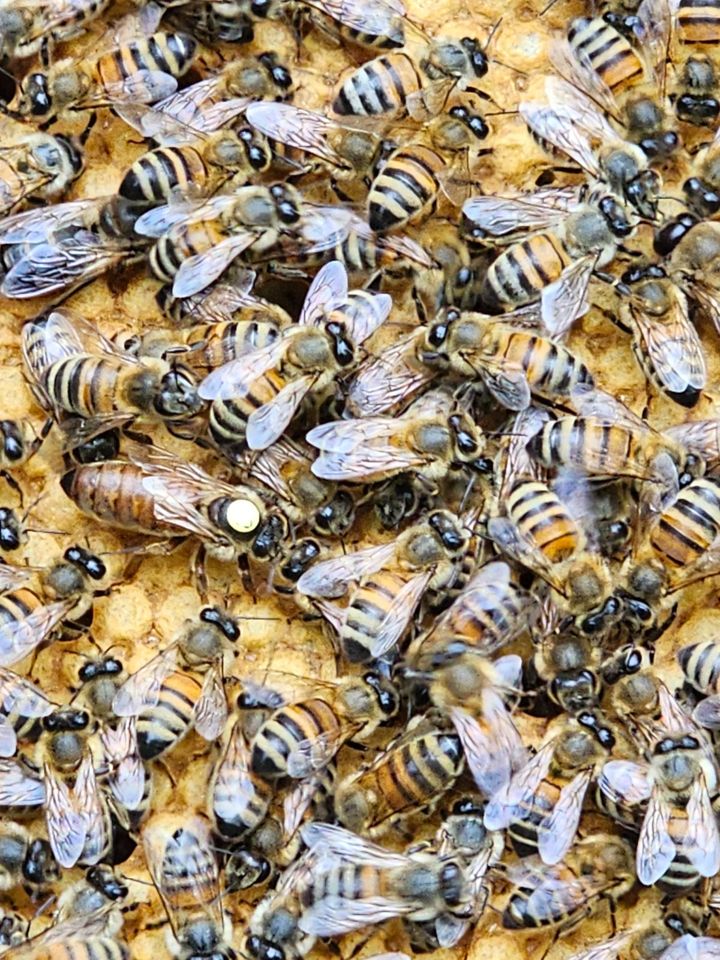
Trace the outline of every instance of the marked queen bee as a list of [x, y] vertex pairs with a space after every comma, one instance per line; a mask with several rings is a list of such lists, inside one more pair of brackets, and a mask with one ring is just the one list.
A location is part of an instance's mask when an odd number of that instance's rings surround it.
[[308, 292], [298, 324], [285, 329], [273, 343], [236, 359], [212, 372], [200, 385], [200, 395], [211, 402], [210, 431], [214, 440], [222, 447], [246, 443], [251, 450], [264, 450], [278, 440], [293, 420], [306, 399], [321, 398], [334, 387], [335, 378], [356, 364], [358, 347], [385, 321], [393, 304], [387, 294], [369, 294], [364, 291], [348, 291], [347, 273], [339, 261], [330, 261], [317, 275]]

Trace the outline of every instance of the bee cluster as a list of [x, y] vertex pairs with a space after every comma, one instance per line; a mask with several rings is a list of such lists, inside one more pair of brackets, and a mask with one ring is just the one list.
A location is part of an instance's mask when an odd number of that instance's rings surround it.
[[720, 330], [720, 5], [689, 0], [608, 0], [596, 8], [477, 5], [430, 10], [397, 0], [0, 0], [0, 384], [0, 954], [28, 960], [142, 960], [162, 954], [187, 960], [289, 960], [326, 955], [399, 958], [445, 950], [477, 960], [493, 953], [592, 960], [678, 960], [720, 957], [720, 644], [715, 587], [720, 571], [720, 419], [714, 327]]

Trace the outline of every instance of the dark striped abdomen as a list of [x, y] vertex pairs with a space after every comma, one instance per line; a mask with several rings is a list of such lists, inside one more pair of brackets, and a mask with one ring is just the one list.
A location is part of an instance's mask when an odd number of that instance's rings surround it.
[[522, 331], [514, 331], [503, 336], [500, 330], [496, 350], [511, 364], [519, 365], [525, 372], [531, 391], [542, 398], [552, 400], [570, 396], [579, 384], [593, 386], [593, 379], [587, 367], [582, 363], [566, 348], [547, 338], [541, 337]]
[[514, 816], [508, 828], [508, 836], [518, 856], [527, 856], [537, 853], [539, 835], [542, 821], [552, 810], [560, 797], [560, 787], [554, 782], [546, 778], [538, 787], [531, 801], [524, 801], [519, 804], [519, 815]]
[[720, 484], [708, 476], [697, 479], [680, 491], [674, 501], [661, 514], [651, 532], [650, 543], [663, 560], [675, 566], [685, 566], [698, 560], [708, 549], [720, 530]]
[[698, 45], [707, 44], [715, 44], [720, 42], [720, 4], [709, 3], [705, 0], [680, 0], [676, 13], [675, 24], [677, 38], [681, 43]]
[[570, 262], [570, 258], [559, 237], [550, 233], [540, 233], [511, 245], [491, 264], [483, 282], [481, 297], [490, 309], [495, 309], [528, 303], [536, 299], [545, 287], [556, 281]]
[[352, 662], [364, 662], [373, 659], [371, 649], [383, 621], [390, 612], [400, 591], [407, 584], [407, 576], [393, 571], [383, 570], [368, 578], [355, 592], [347, 608], [341, 639], [344, 654]]
[[566, 559], [576, 551], [581, 543], [577, 526], [567, 510], [555, 493], [544, 484], [536, 481], [521, 481], [512, 488], [507, 501], [507, 513], [523, 535], [533, 542], [551, 562], [555, 563]]
[[578, 60], [588, 59], [594, 70], [614, 93], [643, 79], [644, 73], [643, 63], [626, 38], [601, 18], [579, 18], [573, 22], [568, 33], [569, 43]]
[[394, 53], [378, 57], [364, 64], [352, 73], [344, 80], [333, 101], [332, 108], [335, 113], [343, 116], [360, 115], [377, 115], [404, 111], [406, 98], [411, 94], [418, 92], [422, 86], [418, 72], [410, 57], [401, 53]]
[[44, 378], [44, 388], [56, 406], [67, 412], [89, 417], [112, 413], [117, 409], [115, 404], [120, 368], [113, 360], [88, 355], [72, 357], [57, 362], [48, 369]]
[[38, 608], [42, 606], [42, 600], [35, 592], [26, 587], [19, 587], [0, 596], [0, 629], [4, 628], [9, 629], [12, 625], [23, 621]]
[[254, 320], [234, 320], [193, 328], [192, 339], [188, 338], [188, 347], [203, 342], [203, 348], [192, 351], [184, 361], [194, 367], [200, 365], [213, 369], [250, 352], [272, 343], [281, 335], [278, 325], [272, 321]]
[[271, 402], [288, 383], [279, 371], [272, 368], [253, 381], [250, 389], [245, 396], [235, 399], [221, 399], [213, 401], [210, 408], [209, 424], [210, 434], [218, 445], [240, 443], [244, 441], [247, 429], [247, 422], [252, 413], [267, 403]]
[[140, 713], [137, 719], [137, 737], [140, 756], [144, 761], [156, 758], [174, 746], [188, 733], [194, 721], [194, 708], [201, 696], [202, 683], [190, 673], [177, 671], [169, 675], [162, 683], [157, 704], [153, 707]]
[[96, 62], [96, 70], [101, 83], [105, 88], [137, 74], [138, 70], [159, 71], [179, 78], [191, 67], [198, 43], [189, 34], [159, 32], [147, 37], [124, 44], [112, 51], [102, 55]]
[[435, 200], [439, 187], [438, 175], [445, 165], [444, 160], [435, 152], [424, 146], [408, 146], [394, 151], [372, 183], [367, 198], [368, 223], [374, 231], [381, 232], [400, 226], [428, 212]]
[[678, 662], [689, 682], [701, 692], [708, 694], [714, 694], [720, 692], [720, 644], [712, 640], [708, 640], [682, 648], [677, 655]]
[[683, 896], [691, 891], [699, 884], [701, 877], [697, 870], [682, 852], [682, 845], [689, 830], [688, 812], [685, 808], [671, 805], [669, 809], [670, 815], [667, 824], [667, 832], [674, 842], [677, 850], [676, 855], [663, 876], [657, 882], [657, 886], [662, 890], [675, 896]]
[[251, 765], [253, 772], [267, 779], [275, 779], [287, 775], [287, 764], [289, 756], [299, 743], [308, 740], [314, 740], [323, 734], [339, 741], [341, 733], [340, 723], [335, 713], [327, 702], [318, 698], [314, 698], [309, 700], [283, 707], [276, 711], [261, 727], [253, 739], [251, 750]]
[[545, 868], [544, 875], [552, 875], [553, 883], [544, 886], [539, 882], [535, 888], [519, 887], [511, 896], [502, 914], [502, 926], [506, 929], [530, 929], [547, 928], [560, 925], [569, 926], [588, 911], [588, 903], [575, 888], [578, 878], [572, 870], [562, 864], [551, 868]]
[[624, 472], [619, 465], [626, 465], [628, 475], [634, 476], [630, 462], [635, 457], [635, 439], [632, 433], [623, 427], [581, 417], [564, 417], [546, 424], [528, 443], [527, 448], [533, 457], [546, 467], [575, 466], [594, 476], [615, 476]]
[[207, 167], [199, 151], [189, 146], [168, 146], [148, 151], [136, 160], [124, 176], [118, 189], [119, 195], [133, 202], [142, 203], [159, 203], [169, 200], [173, 191], [190, 187], [201, 190], [208, 178]]
[[160, 237], [150, 251], [149, 260], [152, 271], [158, 279], [169, 282], [174, 278], [181, 264], [186, 260], [198, 254], [205, 253], [228, 236], [217, 221], [211, 220], [187, 224], [182, 228]]

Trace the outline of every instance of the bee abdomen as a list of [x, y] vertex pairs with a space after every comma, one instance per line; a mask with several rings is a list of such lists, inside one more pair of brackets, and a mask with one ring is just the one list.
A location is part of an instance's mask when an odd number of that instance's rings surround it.
[[142, 759], [148, 760], [157, 758], [180, 741], [190, 729], [194, 720], [194, 708], [202, 693], [202, 685], [194, 676], [184, 672], [177, 672], [172, 674], [163, 682], [157, 704], [148, 710], [139, 714], [137, 721], [137, 733], [139, 752]]
[[535, 481], [521, 481], [512, 490], [508, 499], [508, 513], [517, 525], [538, 547], [552, 562], [559, 562], [572, 555], [579, 546], [579, 534], [577, 526], [557, 496], [545, 484]]

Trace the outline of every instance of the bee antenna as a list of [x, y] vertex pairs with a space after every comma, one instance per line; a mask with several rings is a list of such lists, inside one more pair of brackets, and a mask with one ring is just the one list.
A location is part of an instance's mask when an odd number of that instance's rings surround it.
[[521, 76], [528, 76], [528, 73], [505, 62], [493, 57], [492, 62], [509, 70]]
[[539, 16], [541, 17], [545, 15], [552, 7], [558, 0], [549, 0], [545, 7], [540, 11]]

